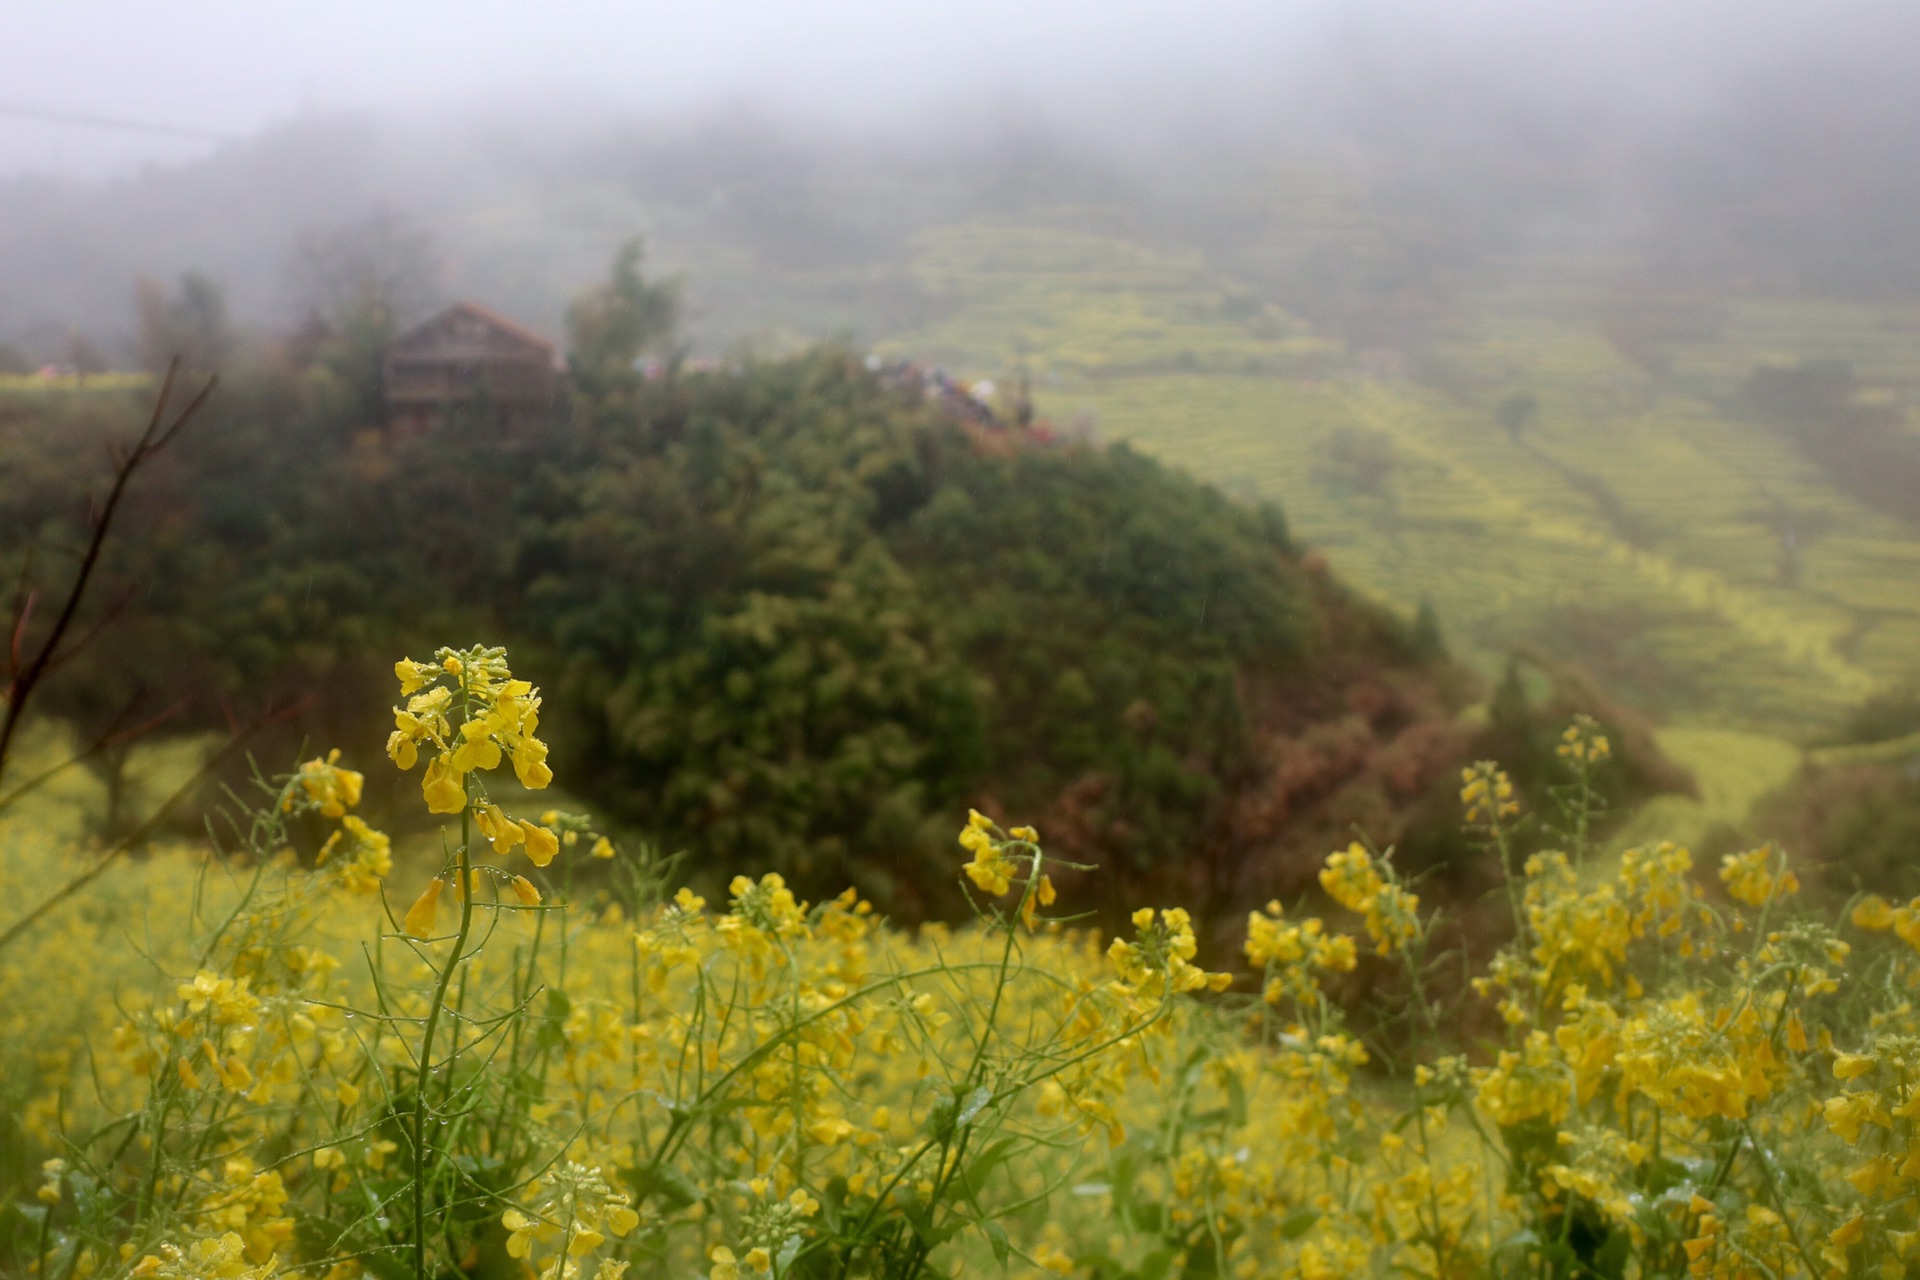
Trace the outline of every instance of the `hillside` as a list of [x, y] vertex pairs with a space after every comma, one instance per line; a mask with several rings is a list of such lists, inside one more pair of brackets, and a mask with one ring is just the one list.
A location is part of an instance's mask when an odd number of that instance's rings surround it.
[[[615, 370], [540, 435], [510, 434], [479, 410], [419, 436], [388, 436], [343, 417], [341, 350], [243, 370], [128, 508], [134, 534], [111, 548], [98, 609], [116, 642], [82, 654], [44, 703], [85, 735], [112, 734], [184, 697], [172, 729], [213, 729], [268, 697], [307, 698], [297, 719], [256, 744], [268, 759], [305, 738], [375, 754], [391, 725], [375, 717], [391, 660], [447, 633], [499, 636], [539, 684], [577, 796], [636, 836], [694, 856], [703, 876], [777, 868], [803, 888], [851, 881], [902, 917], [954, 914], [950, 816], [967, 805], [1039, 821], [1064, 858], [1101, 867], [1086, 892], [1115, 907], [1145, 885], [1173, 894], [1209, 919], [1311, 884], [1322, 848], [1360, 824], [1382, 843], [1405, 839], [1468, 895], [1484, 869], [1453, 833], [1451, 794], [1459, 767], [1498, 746], [1526, 773], [1550, 726], [1578, 709], [1610, 720], [1627, 761], [1618, 786], [1634, 796], [1689, 785], [1606, 699], [1569, 685], [1536, 712], [1488, 726], [1458, 716], [1483, 690], [1405, 615], [1362, 601], [1294, 545], [1279, 507], [1240, 504], [1138, 452], [958, 419], [842, 350], [650, 380]], [[72, 446], [123, 430], [139, 391], [0, 397], [17, 444], [3, 456], [5, 544], [21, 556], [71, 545], [95, 455]], [[92, 762], [119, 796], [129, 755], [119, 748]]]
[[[1673, 720], [1806, 742], [1875, 689], [1911, 676], [1920, 628], [1920, 526], [1898, 498], [1920, 438], [1910, 419], [1920, 312], [1895, 291], [1846, 290], [1813, 274], [1674, 257], [1672, 238], [1608, 239], [1576, 229], [1521, 235], [1522, 216], [1478, 224], [1440, 197], [1322, 161], [1200, 157], [1160, 174], [1045, 134], [978, 140], [936, 158], [896, 145], [816, 146], [755, 121], [732, 118], [685, 130], [582, 131], [507, 163], [477, 164], [487, 133], [382, 130], [371, 120], [266, 135], [202, 163], [97, 191], [6, 188], [12, 239], [0, 239], [0, 274], [20, 304], [7, 339], [34, 346], [26, 318], [65, 307], [112, 351], [115, 327], [86, 317], [123, 315], [131, 275], [203, 268], [230, 285], [238, 315], [285, 329], [299, 313], [298, 264], [317, 230], [374, 236], [372, 246], [432, 253], [412, 271], [418, 304], [456, 292], [480, 296], [549, 331], [592, 258], [637, 229], [649, 234], [651, 261], [685, 279], [686, 339], [697, 356], [793, 351], [830, 334], [1011, 388], [1025, 375], [1039, 410], [1059, 429], [1093, 426], [1249, 501], [1281, 501], [1301, 543], [1324, 550], [1344, 579], [1398, 610], [1430, 597], [1456, 654], [1492, 678], [1517, 645], [1588, 668], [1613, 697]], [[1753, 411], [1753, 372], [1824, 361], [1852, 368], [1850, 429], [1874, 414], [1872, 438]], [[312, 198], [250, 209], [227, 245], [191, 238], [196, 212], [237, 185], [278, 174]], [[377, 192], [391, 219], [359, 224]], [[88, 256], [107, 228], [118, 257]], [[67, 293], [45, 292], [69, 260]]]
[[[1710, 330], [1664, 342], [1653, 371], [1606, 335], [1608, 295], [1599, 283], [1549, 300], [1511, 292], [1475, 298], [1425, 348], [1352, 350], [1271, 305], [1249, 307], [1245, 287], [1196, 256], [1157, 252], [1135, 241], [1053, 227], [979, 225], [930, 236], [920, 243], [922, 278], [957, 304], [942, 322], [889, 339], [888, 349], [929, 352], [963, 370], [1027, 369], [1038, 408], [1059, 423], [1095, 422], [1106, 439], [1125, 439], [1247, 499], [1282, 501], [1302, 543], [1324, 548], [1339, 571], [1378, 599], [1432, 599], [1457, 653], [1490, 671], [1517, 645], [1587, 666], [1616, 697], [1688, 721], [1804, 739], [1882, 684], [1908, 675], [1920, 632], [1920, 526], [1861, 499], [1790, 437], [1742, 414], [1735, 399], [1753, 369], [1835, 357], [1853, 363], [1864, 393], [1899, 408], [1916, 392], [1911, 342], [1920, 311], [1898, 304], [1835, 303], [1809, 310], [1766, 299], [1725, 303]], [[1517, 433], [1500, 425], [1502, 402], [1524, 397], [1530, 407]]]
[[[1827, 737], [1864, 698], [1913, 678], [1920, 630], [1920, 521], [1901, 496], [1920, 469], [1918, 310], [1898, 292], [1822, 274], [1805, 252], [1747, 244], [1723, 260], [1655, 227], [1639, 240], [1576, 223], [1547, 228], [1524, 199], [1490, 222], [1445, 199], [1449, 183], [1419, 189], [1323, 159], [1194, 155], [1159, 171], [1045, 134], [980, 138], [940, 155], [901, 145], [819, 146], [748, 119], [683, 130], [584, 131], [481, 165], [487, 134], [315, 127], [260, 137], [203, 163], [96, 190], [6, 189], [12, 239], [0, 239], [0, 279], [15, 281], [22, 317], [70, 305], [74, 317], [124, 315], [128, 276], [204, 267], [230, 285], [236, 318], [287, 333], [301, 304], [287, 272], [317, 230], [399, 254], [415, 308], [451, 292], [479, 296], [554, 334], [566, 295], [608, 245], [643, 229], [651, 262], [683, 279], [685, 347], [700, 362], [798, 352], [824, 336], [996, 385], [1008, 417], [1023, 383], [1046, 427], [1065, 438], [1121, 442], [1252, 507], [1271, 500], [1287, 512], [1291, 540], [1372, 604], [1404, 617], [1429, 603], [1451, 655], [1491, 685], [1519, 652], [1535, 699], [1551, 697], [1545, 668], [1581, 668], [1608, 700], [1664, 723], [1666, 750], [1705, 776], [1749, 760], [1727, 794], [1756, 795], [1782, 780], [1776, 763]], [[274, 173], [311, 198], [250, 208], [225, 243], [201, 235], [208, 199]], [[351, 580], [330, 565], [269, 591], [281, 602]], [[118, 323], [87, 321], [103, 352], [132, 347]], [[277, 433], [253, 422], [250, 448], [278, 449]], [[1904, 242], [1888, 242], [1890, 282]], [[90, 255], [108, 231], [115, 255]], [[1699, 822], [1738, 822], [1724, 807]], [[17, 326], [0, 339], [41, 341]]]

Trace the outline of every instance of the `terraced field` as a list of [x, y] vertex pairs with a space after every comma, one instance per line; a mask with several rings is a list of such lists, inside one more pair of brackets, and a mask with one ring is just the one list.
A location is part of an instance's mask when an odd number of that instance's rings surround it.
[[[914, 263], [921, 285], [945, 306], [941, 321], [891, 338], [883, 348], [936, 361], [963, 377], [1030, 375], [1037, 409], [1058, 423], [1083, 421], [1247, 498], [1278, 498], [1302, 541], [1324, 549], [1343, 576], [1402, 608], [1430, 597], [1457, 654], [1491, 672], [1519, 645], [1583, 663], [1618, 696], [1687, 725], [1806, 740], [1876, 686], [1920, 671], [1920, 530], [1849, 498], [1784, 435], [1733, 417], [1725, 405], [1755, 364], [1813, 358], [1849, 359], [1870, 392], [1897, 403], [1920, 391], [1920, 311], [1764, 300], [1726, 305], [1707, 338], [1673, 344], [1657, 375], [1603, 337], [1597, 302], [1505, 294], [1478, 299], [1430, 358], [1438, 374], [1412, 380], [1376, 352], [1349, 353], [1191, 256], [1066, 226], [972, 225], [923, 237]], [[1515, 434], [1496, 420], [1500, 401], [1524, 393], [1538, 406]]]

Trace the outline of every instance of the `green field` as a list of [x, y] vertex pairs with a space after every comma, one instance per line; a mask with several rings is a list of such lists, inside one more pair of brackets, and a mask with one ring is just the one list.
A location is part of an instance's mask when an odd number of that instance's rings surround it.
[[[1340, 575], [1404, 611], [1430, 597], [1456, 654], [1490, 674], [1519, 646], [1583, 664], [1616, 696], [1679, 724], [1807, 742], [1872, 690], [1920, 670], [1920, 531], [1854, 501], [1780, 435], [1731, 417], [1722, 405], [1756, 363], [1844, 357], [1874, 393], [1899, 400], [1920, 387], [1920, 311], [1765, 299], [1725, 303], [1707, 338], [1672, 344], [1670, 364], [1657, 379], [1603, 336], [1598, 303], [1573, 284], [1552, 297], [1509, 291], [1475, 298], [1428, 356], [1430, 368], [1416, 379], [1379, 352], [1350, 352], [1273, 306], [1248, 306], [1246, 287], [1195, 256], [1065, 226], [979, 224], [932, 233], [917, 241], [914, 272], [945, 310], [940, 321], [889, 338], [881, 349], [941, 363], [962, 377], [1029, 375], [1037, 408], [1057, 424], [1091, 425], [1246, 498], [1279, 499], [1301, 543], [1323, 549]], [[1501, 398], [1524, 391], [1539, 405], [1516, 442], [1493, 416]], [[1781, 511], [1800, 529], [1785, 568]]]

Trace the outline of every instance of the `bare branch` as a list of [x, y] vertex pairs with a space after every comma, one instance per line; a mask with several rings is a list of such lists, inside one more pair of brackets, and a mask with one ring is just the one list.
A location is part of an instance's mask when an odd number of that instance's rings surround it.
[[93, 863], [0, 932], [0, 953], [62, 903], [84, 889], [127, 852], [140, 846], [156, 832], [173, 810], [238, 752], [252, 736], [270, 724], [290, 718], [306, 705], [306, 699], [281, 710], [263, 713], [232, 738], [159, 806], [137, 829], [98, 857]]
[[33, 693], [57, 660], [72, 656], [70, 649], [62, 656], [62, 647], [90, 585], [118, 509], [130, 482], [145, 462], [175, 438], [204, 405], [217, 384], [217, 377], [211, 378], [189, 404], [168, 423], [165, 410], [180, 366], [177, 357], [167, 371], [145, 430], [116, 465], [113, 482], [106, 499], [92, 514], [92, 533], [78, 569], [49, 632], [22, 669], [19, 658], [24, 649], [25, 609], [16, 625], [13, 640], [15, 655], [6, 692], [6, 713], [0, 721], [0, 777], [4, 777], [12, 742]]
[[24, 637], [38, 598], [38, 590], [27, 590], [16, 612], [16, 621], [11, 635], [9, 673], [17, 672], [19, 668]]
[[52, 674], [82, 651], [103, 631], [118, 619], [139, 593], [137, 588], [127, 588], [106, 608], [101, 617], [63, 651], [50, 657], [42, 675], [42, 679]]
[[119, 722], [131, 708], [131, 702], [115, 720], [113, 724], [87, 748], [43, 770], [0, 797], [0, 813], [4, 813], [19, 800], [71, 768], [84, 763], [110, 749], [136, 741], [177, 718], [191, 703], [191, 699], [183, 698], [159, 714], [137, 725], [124, 729], [119, 728]]

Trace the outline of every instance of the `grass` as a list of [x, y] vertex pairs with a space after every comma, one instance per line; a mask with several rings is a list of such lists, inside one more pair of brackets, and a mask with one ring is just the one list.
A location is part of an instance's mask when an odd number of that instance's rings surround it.
[[120, 392], [145, 389], [153, 384], [153, 378], [150, 374], [133, 372], [106, 372], [91, 374], [59, 374], [48, 376], [37, 374], [0, 374], [0, 394], [57, 394], [79, 392]]

